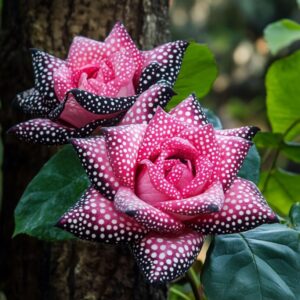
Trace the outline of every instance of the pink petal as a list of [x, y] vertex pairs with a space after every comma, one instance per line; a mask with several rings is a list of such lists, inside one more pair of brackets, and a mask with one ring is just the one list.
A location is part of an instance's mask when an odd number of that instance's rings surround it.
[[113, 202], [107, 200], [96, 190], [91, 186], [83, 195], [80, 200], [61, 217], [56, 226], [57, 226], [69, 232], [82, 239], [115, 244], [123, 242], [127, 243], [141, 239], [145, 235], [147, 231], [141, 226], [133, 220], [124, 214], [117, 212], [114, 208]]
[[[167, 196], [167, 199], [178, 199], [182, 198], [180, 192], [176, 189], [174, 185], [169, 182], [165, 177], [163, 170], [164, 164], [164, 162], [162, 161], [158, 163], [154, 164], [149, 160], [143, 160], [140, 164], [144, 164], [147, 168], [150, 181], [154, 188], [161, 193], [162, 193]], [[148, 202], [152, 204], [156, 202], [161, 200], [161, 197], [157, 198], [153, 198]], [[143, 184], [142, 182], [138, 182], [139, 185]], [[146, 201], [146, 198], [142, 200]]]
[[108, 158], [104, 136], [91, 138], [81, 139], [73, 139], [72, 143], [79, 157], [84, 168], [88, 175], [90, 180], [93, 185], [103, 196], [109, 200], [113, 200], [114, 196], [118, 189], [119, 183], [114, 174]]
[[158, 209], [165, 211], [163, 212], [178, 214], [176, 215], [191, 216], [195, 216], [200, 214], [207, 213], [215, 212], [220, 210], [223, 204], [224, 200], [224, 195], [222, 186], [219, 182], [215, 182], [214, 184], [210, 186], [207, 190], [200, 194], [193, 197], [179, 200], [166, 201], [159, 203], [155, 205]]
[[264, 198], [257, 188], [252, 182], [237, 177], [225, 194], [225, 200], [222, 209], [218, 212], [210, 214], [205, 214], [191, 222], [190, 227], [205, 234], [219, 234], [239, 232], [251, 229], [265, 223], [274, 223], [279, 221], [266, 202]]
[[72, 74], [69, 68], [64, 64], [56, 70], [53, 75], [55, 93], [59, 101], [63, 101], [68, 91], [76, 87], [73, 83], [72, 78]]
[[78, 89], [74, 89], [69, 92], [75, 99], [83, 108], [92, 113], [102, 115], [117, 113], [125, 112], [127, 110], [133, 105], [137, 98], [137, 96], [127, 97], [111, 98], [97, 95]]
[[259, 130], [259, 128], [254, 126], [247, 126], [243, 127], [230, 129], [220, 130], [216, 130], [216, 134], [220, 135], [229, 136], [233, 136], [243, 138], [251, 141], [252, 139], [256, 134]]
[[170, 111], [170, 114], [179, 119], [180, 121], [185, 122], [191, 124], [195, 126], [203, 126], [209, 123], [206, 116], [199, 102], [194, 94], [191, 94], [189, 97], [184, 100], [174, 108]]
[[174, 136], [187, 127], [186, 125], [177, 120], [177, 119], [166, 113], [159, 107], [158, 108], [152, 120], [149, 123], [146, 130], [142, 144], [139, 151], [138, 159], [137, 161], [139, 162], [144, 159], [148, 159], [151, 155], [154, 150], [164, 141], [169, 138]]
[[100, 125], [99, 122], [94, 122], [89, 124], [84, 127], [77, 129], [73, 129], [63, 125], [54, 122], [48, 119], [31, 119], [31, 120], [18, 124], [9, 129], [8, 133], [14, 134], [20, 139], [30, 143], [43, 144], [48, 145], [63, 144], [68, 143], [69, 139], [77, 137], [81, 137], [90, 135], [95, 129], [97, 127]]
[[87, 110], [83, 107], [76, 101], [71, 93], [68, 93], [65, 100], [50, 113], [49, 117], [54, 120], [57, 120], [72, 127], [78, 128], [83, 127], [88, 124], [95, 121], [101, 121], [101, 124], [105, 125], [105, 124], [109, 125], [116, 124], [121, 118], [123, 116], [122, 111], [108, 114], [102, 113], [104, 114], [99, 114], [91, 112]]
[[40, 94], [39, 91], [34, 88], [27, 90], [18, 94], [14, 100], [14, 104], [26, 114], [28, 114], [34, 116], [43, 117], [47, 117], [48, 113], [59, 103], [58, 100], [56, 100], [48, 102], [44, 99], [43, 95]]
[[[172, 85], [174, 85], [181, 67], [182, 62], [185, 51], [188, 46], [188, 42], [184, 41], [176, 41], [172, 42], [156, 47], [155, 49], [143, 52], [143, 56], [145, 60], [144, 67], [152, 63], [153, 62], [157, 62], [161, 67], [160, 72], [156, 72], [154, 76], [161, 73], [161, 79], [168, 81]], [[149, 83], [147, 82], [141, 89], [144, 90], [149, 87]], [[150, 83], [154, 81], [151, 77], [149, 80]]]
[[75, 37], [70, 47], [67, 60], [68, 67], [70, 68], [72, 72], [73, 79], [76, 83], [78, 80], [78, 73], [81, 69], [87, 65], [96, 64], [100, 62], [103, 57], [106, 50], [105, 44], [88, 38], [82, 37]]
[[140, 124], [136, 124], [134, 125], [130, 125], [107, 128], [103, 129], [103, 131], [106, 141], [107, 150], [110, 162], [116, 177], [119, 180], [120, 184], [134, 189], [134, 181], [136, 166], [136, 162], [138, 151], [144, 135], [146, 125]]
[[218, 135], [217, 137], [217, 141], [219, 145], [220, 155], [220, 159], [215, 169], [214, 175], [218, 177], [222, 184], [225, 192], [229, 188], [231, 184], [235, 179], [238, 172], [252, 144], [250, 141], [237, 137], [222, 136]]
[[200, 156], [196, 159], [195, 164], [195, 172], [196, 174], [194, 178], [182, 189], [181, 193], [183, 197], [188, 197], [193, 196], [198, 194], [206, 187], [209, 182], [210, 179], [213, 172], [213, 167], [210, 161], [204, 156]]
[[183, 229], [183, 224], [169, 215], [159, 210], [143, 201], [136, 196], [130, 188], [120, 187], [115, 197], [114, 203], [117, 210], [121, 212], [125, 213], [131, 217], [140, 224], [148, 230], [160, 232], [176, 232]]
[[156, 111], [158, 106], [164, 107], [168, 102], [174, 94], [173, 90], [169, 86], [164, 83], [160, 83], [153, 85], [147, 90], [140, 94], [133, 105], [127, 112], [121, 122], [121, 125], [133, 124], [144, 123], [148, 123], [153, 117]]
[[171, 281], [185, 273], [193, 263], [201, 249], [204, 240], [201, 234], [191, 231], [186, 231], [176, 235], [163, 236], [158, 233], [150, 233], [147, 235], [140, 241], [133, 243], [132, 247], [134, 255], [147, 280], [151, 283], [163, 283]]
[[[124, 51], [129, 55], [137, 67], [137, 69], [141, 70], [143, 63], [143, 58], [140, 51], [138, 49], [132, 40], [126, 29], [122, 23], [118, 22], [114, 25], [114, 26], [107, 38], [105, 40], [105, 44], [107, 48], [107, 50], [112, 52], [113, 53], [118, 52], [123, 50]], [[140, 73], [141, 71], [137, 72]]]

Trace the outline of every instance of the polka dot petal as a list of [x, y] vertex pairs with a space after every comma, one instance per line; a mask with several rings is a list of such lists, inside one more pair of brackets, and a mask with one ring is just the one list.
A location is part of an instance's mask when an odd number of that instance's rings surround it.
[[69, 232], [82, 239], [100, 242], [116, 244], [119, 243], [128, 243], [139, 240], [144, 236], [147, 232], [142, 226], [124, 214], [116, 211], [112, 202], [106, 199], [96, 190], [91, 186], [83, 195], [80, 200], [61, 217], [57, 224], [57, 226]]
[[77, 152], [80, 159], [83, 167], [87, 173], [91, 183], [93, 184], [94, 188], [98, 190], [103, 196], [109, 200], [113, 200], [113, 198], [116, 193], [119, 186], [119, 183], [114, 174], [111, 166], [109, 160], [108, 156], [105, 142], [105, 138], [103, 136], [99, 137], [82, 139], [73, 139], [72, 144]]
[[252, 144], [252, 142], [241, 138], [235, 137], [224, 136], [218, 135], [217, 140], [219, 146], [220, 154], [220, 159], [215, 169], [214, 175], [217, 175], [221, 182], [225, 191], [228, 189], [235, 178]]
[[149, 230], [158, 232], [163, 233], [172, 232], [176, 232], [184, 228], [183, 224], [178, 220], [148, 204], [137, 197], [133, 191], [130, 188], [120, 187], [115, 197], [114, 203], [117, 210], [127, 214], [129, 216]]
[[139, 89], [143, 90], [147, 89], [153, 82], [153, 77], [155, 77], [157, 81], [162, 79], [168, 82], [172, 85], [174, 85], [181, 67], [182, 62], [185, 51], [189, 44], [185, 41], [175, 41], [159, 46], [152, 50], [142, 52], [144, 59], [144, 67], [154, 62], [158, 63], [160, 65], [159, 72], [154, 72], [146, 74], [152, 76], [148, 80], [140, 82]]
[[203, 243], [203, 237], [201, 234], [191, 231], [186, 230], [177, 235], [160, 236], [159, 234], [154, 233], [150, 233], [144, 237], [141, 241], [135, 242], [132, 246], [133, 253], [137, 260], [139, 265], [149, 283], [163, 283], [171, 281], [185, 273], [192, 264], [200, 251]]
[[128, 187], [133, 188], [134, 186], [134, 179], [136, 167], [136, 161], [138, 153], [139, 148], [142, 141], [146, 125], [140, 124], [135, 124], [133, 125], [127, 125], [107, 128], [103, 128], [102, 131], [105, 137], [107, 150], [110, 162], [114, 173], [120, 184]]
[[179, 200], [165, 201], [155, 205], [159, 209], [165, 212], [169, 213], [173, 213], [177, 215], [190, 216], [196, 216], [200, 214], [207, 213], [215, 212], [220, 210], [223, 204], [224, 200], [224, 195], [222, 185], [218, 182], [216, 182], [207, 189], [202, 193], [190, 198], [181, 199]]
[[31, 120], [18, 124], [9, 129], [8, 133], [16, 135], [20, 139], [30, 143], [42, 144], [49, 145], [53, 145], [64, 144], [68, 143], [71, 138], [82, 137], [90, 135], [100, 124], [101, 126], [101, 121], [97, 121], [90, 123], [83, 127], [78, 129], [71, 128], [67, 126], [56, 123], [48, 119], [31, 119]]
[[122, 120], [120, 124], [122, 125], [144, 123], [148, 123], [153, 117], [158, 107], [164, 107], [168, 102], [174, 94], [173, 90], [164, 82], [160, 82], [149, 87], [149, 89], [140, 94], [135, 102], [131, 108], [127, 112]]
[[220, 130], [216, 130], [216, 134], [228, 136], [233, 136], [238, 137], [249, 140], [251, 141], [252, 139], [260, 129], [258, 127], [252, 126], [244, 126], [244, 127], [229, 129]]
[[184, 100], [174, 108], [170, 111], [170, 114], [177, 118], [181, 121], [196, 126], [203, 126], [209, 123], [206, 116], [199, 102], [194, 94], [192, 94]]
[[237, 178], [226, 192], [224, 204], [222, 208], [219, 212], [202, 215], [198, 218], [190, 222], [189, 226], [194, 229], [205, 234], [211, 234], [209, 233], [218, 234], [233, 233], [251, 229], [265, 223], [273, 223], [278, 222], [278, 219], [266, 202], [264, 198], [257, 188], [252, 182], [239, 178]]

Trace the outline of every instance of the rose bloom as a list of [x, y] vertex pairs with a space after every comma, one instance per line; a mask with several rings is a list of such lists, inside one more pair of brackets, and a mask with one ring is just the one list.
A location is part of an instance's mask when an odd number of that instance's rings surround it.
[[[102, 129], [103, 136], [86, 139], [74, 139], [72, 142], [91, 181], [91, 185], [78, 202], [63, 215], [57, 225], [82, 239], [108, 243], [128, 243], [146, 278], [152, 283], [170, 281], [184, 273], [191, 265], [201, 249], [205, 234], [223, 234], [244, 231], [265, 223], [271, 223], [279, 221], [255, 185], [249, 181], [236, 176], [252, 144], [251, 139], [258, 130], [254, 127], [245, 127], [227, 130], [215, 130], [207, 119], [195, 97], [191, 95], [168, 114], [159, 108], [149, 124], [132, 124]], [[128, 119], [128, 124], [134, 121]]]
[[[150, 89], [152, 85], [162, 80], [171, 87], [175, 83], [181, 64], [184, 53], [188, 45], [186, 41], [178, 41], [165, 44], [148, 51], [140, 51], [135, 45], [124, 27], [121, 23], [117, 23], [103, 43], [82, 37], [75, 37], [72, 43], [66, 60], [62, 60], [39, 50], [32, 50], [32, 55], [35, 79], [35, 87], [16, 96], [16, 104], [26, 113], [39, 117], [16, 125], [8, 131], [15, 134], [20, 138], [31, 143], [52, 144], [65, 144], [72, 137], [82, 137], [90, 135], [97, 126], [110, 126], [120, 122], [127, 110], [146, 92]], [[166, 103], [166, 99], [159, 99], [160, 103], [154, 103], [163, 107]]]

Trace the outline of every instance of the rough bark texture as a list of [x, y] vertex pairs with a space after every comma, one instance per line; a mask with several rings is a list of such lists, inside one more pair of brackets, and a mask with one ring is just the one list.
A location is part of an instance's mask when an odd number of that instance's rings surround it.
[[121, 20], [126, 26], [139, 46], [146, 49], [166, 41], [168, 37], [168, 0], [162, 0], [34, 0], [4, 0], [0, 41], [0, 86], [2, 139], [4, 146], [3, 183], [3, 197], [0, 221], [0, 289], [9, 300], [20, 299], [65, 299], [165, 299], [165, 287], [151, 287], [144, 282], [128, 250], [123, 248], [78, 242], [71, 242], [48, 244], [26, 236], [21, 236], [11, 240], [13, 229], [13, 211], [25, 187], [54, 150], [50, 147], [29, 145], [19, 142], [5, 133], [10, 126], [25, 119], [23, 115], [13, 109], [11, 103], [15, 94], [33, 85], [32, 70], [28, 47], [40, 48], [62, 58], [66, 56], [66, 52], [74, 35], [82, 35], [97, 39], [103, 39], [117, 20]]

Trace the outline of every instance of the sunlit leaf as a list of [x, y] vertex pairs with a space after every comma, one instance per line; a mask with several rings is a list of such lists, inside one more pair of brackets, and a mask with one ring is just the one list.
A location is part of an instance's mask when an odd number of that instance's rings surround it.
[[278, 169], [271, 171], [271, 173], [262, 171], [260, 179], [259, 186], [262, 191], [268, 202], [276, 212], [283, 216], [287, 216], [292, 205], [300, 200], [300, 175], [288, 172]]
[[274, 133], [280, 133], [284, 134], [288, 133], [286, 136], [286, 140], [290, 140], [300, 133], [300, 103], [299, 99], [300, 91], [299, 77], [300, 71], [300, 50], [291, 55], [277, 61], [269, 68], [266, 79], [267, 97], [267, 113]]
[[291, 20], [285, 19], [272, 23], [266, 27], [264, 31], [264, 35], [267, 42], [269, 48], [272, 54], [275, 54], [282, 49], [288, 46], [294, 42], [298, 40], [300, 40], [300, 24], [297, 23]]
[[267, 224], [246, 232], [235, 234], [216, 236], [204, 266], [202, 277], [205, 292], [209, 300], [237, 300], [270, 299], [274, 300], [291, 299], [299, 299], [300, 291], [300, 233], [281, 224]]

